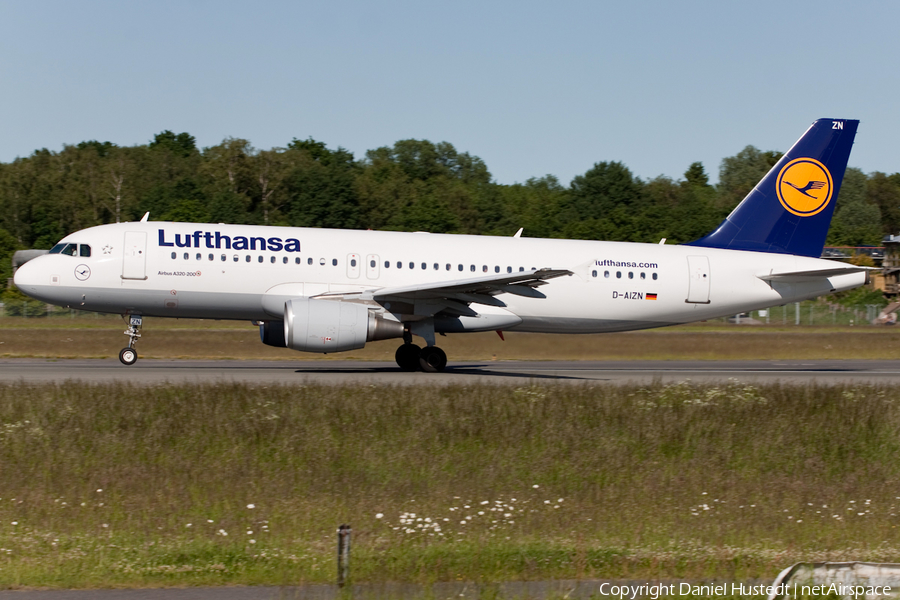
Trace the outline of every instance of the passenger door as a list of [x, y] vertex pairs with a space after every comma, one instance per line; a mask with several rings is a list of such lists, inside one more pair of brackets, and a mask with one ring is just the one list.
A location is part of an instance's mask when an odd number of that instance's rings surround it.
[[124, 241], [123, 264], [122, 279], [137, 280], [146, 280], [146, 244], [147, 236], [146, 232], [126, 232]]

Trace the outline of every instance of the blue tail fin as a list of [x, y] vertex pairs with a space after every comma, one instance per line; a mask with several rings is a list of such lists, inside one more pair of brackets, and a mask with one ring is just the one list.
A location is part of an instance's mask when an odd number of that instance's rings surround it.
[[855, 120], [818, 119], [720, 225], [712, 233], [687, 245], [705, 247], [770, 252], [816, 257], [821, 255], [859, 121]]

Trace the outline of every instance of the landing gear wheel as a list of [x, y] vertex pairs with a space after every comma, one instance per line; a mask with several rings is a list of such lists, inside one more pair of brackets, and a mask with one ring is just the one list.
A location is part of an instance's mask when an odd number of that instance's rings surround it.
[[419, 356], [421, 351], [420, 347], [414, 344], [404, 344], [398, 348], [395, 354], [395, 360], [402, 371], [414, 371], [418, 370], [420, 365]]
[[121, 350], [119, 354], [119, 359], [123, 364], [128, 365], [133, 365], [137, 361], [138, 357], [136, 352], [133, 348], [127, 347]]
[[422, 349], [419, 355], [419, 365], [423, 372], [441, 372], [445, 369], [447, 362], [447, 357], [444, 351], [435, 346], [431, 346]]

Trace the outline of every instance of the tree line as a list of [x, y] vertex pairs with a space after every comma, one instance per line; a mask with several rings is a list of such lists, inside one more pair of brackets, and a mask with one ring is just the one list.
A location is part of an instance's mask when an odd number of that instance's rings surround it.
[[[711, 231], [778, 160], [782, 153], [747, 147], [720, 163], [718, 185], [711, 185], [701, 162], [691, 163], [680, 180], [662, 176], [647, 180], [636, 177], [622, 162], [598, 162], [566, 186], [551, 174], [510, 185], [495, 183], [484, 161], [447, 143], [411, 139], [371, 150], [359, 159], [343, 148], [331, 149], [322, 141], [294, 138], [285, 147], [259, 150], [243, 139], [228, 138], [215, 146], [199, 149], [193, 135], [163, 131], [147, 144], [127, 147], [93, 140], [65, 146], [58, 152], [43, 149], [8, 163], [0, 163], [0, 275], [9, 277], [11, 253], [20, 248], [49, 248], [68, 233], [94, 225], [139, 219], [147, 210], [155, 220], [508, 235], [523, 227], [525, 236], [651, 242], [665, 238], [674, 243], [691, 241]], [[847, 169], [828, 241], [829, 245], [877, 245], [885, 234], [900, 232], [900, 174], [866, 173], [854, 168]]]

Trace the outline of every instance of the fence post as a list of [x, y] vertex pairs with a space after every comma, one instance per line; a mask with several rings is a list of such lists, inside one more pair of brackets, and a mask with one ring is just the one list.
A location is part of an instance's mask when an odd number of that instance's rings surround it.
[[800, 303], [796, 301], [795, 306], [795, 325], [800, 325]]
[[352, 529], [350, 525], [340, 525], [337, 531], [338, 537], [337, 562], [337, 584], [339, 588], [343, 588], [349, 577], [350, 554]]

